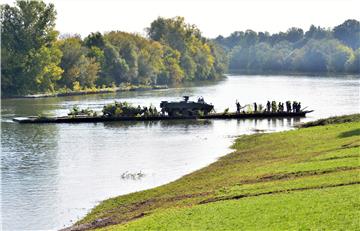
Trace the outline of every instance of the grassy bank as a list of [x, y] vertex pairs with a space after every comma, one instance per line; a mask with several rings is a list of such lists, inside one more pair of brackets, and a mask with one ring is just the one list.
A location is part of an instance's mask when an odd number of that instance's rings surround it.
[[243, 229], [247, 230], [302, 229], [359, 229], [360, 194], [360, 128], [359, 115], [354, 115], [339, 123], [316, 126], [291, 131], [268, 134], [259, 134], [239, 137], [233, 146], [234, 152], [221, 158], [216, 162], [169, 184], [148, 190], [108, 199], [96, 207], [72, 229], [102, 228], [106, 230], [195, 230], [228, 230]]

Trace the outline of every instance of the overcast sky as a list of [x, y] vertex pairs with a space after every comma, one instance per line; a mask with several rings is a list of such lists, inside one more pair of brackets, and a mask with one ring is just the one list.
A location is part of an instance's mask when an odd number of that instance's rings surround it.
[[[159, 16], [165, 17], [184, 16], [187, 23], [196, 24], [204, 36], [213, 38], [219, 35], [227, 36], [234, 31], [250, 29], [257, 31], [268, 31], [272, 33], [286, 30], [293, 26], [307, 30], [311, 24], [319, 25], [323, 27], [333, 27], [348, 19], [359, 19], [360, 0], [355, 0], [101, 0], [45, 0], [54, 4], [58, 13], [56, 27], [61, 33], [77, 33], [85, 37], [91, 32], [99, 31], [101, 32], [117, 30], [144, 34], [144, 28], [148, 27], [152, 21]], [[4, 0], [1, 2], [12, 3], [12, 0]]]

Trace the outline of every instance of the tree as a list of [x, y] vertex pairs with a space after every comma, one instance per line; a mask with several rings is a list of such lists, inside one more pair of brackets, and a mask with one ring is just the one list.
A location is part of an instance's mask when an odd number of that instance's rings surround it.
[[95, 32], [97, 33], [92, 33], [85, 38], [84, 41], [85, 44], [88, 48], [95, 47], [103, 48], [105, 46], [105, 42], [103, 37], [101, 33], [99, 32]]
[[195, 78], [196, 66], [197, 66], [193, 58], [186, 52], [184, 53], [183, 53], [181, 57], [180, 66], [184, 69], [185, 75], [187, 80], [194, 80]]
[[226, 37], [219, 36], [212, 41], [224, 47], [229, 57], [229, 68], [233, 70], [259, 71], [288, 71], [311, 72], [348, 72], [355, 73], [358, 69], [357, 53], [353, 50], [360, 46], [359, 22], [355, 20], [348, 20], [331, 30], [311, 25], [308, 31], [304, 33], [302, 29], [294, 27], [290, 28], [285, 32], [281, 32], [270, 35], [268, 32], [261, 32], [257, 33], [250, 30], [244, 32], [240, 31], [233, 32], [230, 36]]
[[179, 83], [183, 80], [184, 76], [184, 73], [180, 66], [180, 52], [169, 47], [164, 46], [164, 65], [162, 71], [161, 71], [159, 76], [158, 81], [160, 84], [167, 83]]
[[292, 43], [296, 42], [303, 38], [304, 34], [303, 30], [300, 28], [293, 27], [289, 29], [288, 29], [286, 33], [286, 40]]
[[306, 30], [305, 37], [307, 40], [312, 39], [319, 39], [330, 38], [331, 36], [331, 31], [327, 30], [324, 28], [318, 27], [320, 26], [316, 27], [313, 25], [312, 24], [307, 32]]
[[345, 65], [345, 67], [348, 72], [360, 74], [360, 48], [358, 48], [358, 49], [354, 51], [354, 53], [348, 60]]
[[106, 43], [104, 50], [104, 55], [105, 59], [103, 67], [103, 74], [105, 78], [103, 80], [108, 86], [112, 83], [114, 83], [119, 84], [123, 82], [126, 82], [127, 78], [127, 72], [129, 71], [129, 67], [125, 59], [122, 58], [116, 48], [110, 44]]
[[63, 76], [58, 83], [60, 87], [66, 87], [70, 88], [73, 86], [73, 82], [77, 81], [78, 76], [79, 74], [78, 67], [77, 67], [80, 57], [84, 55], [86, 52], [86, 48], [82, 46], [82, 43], [81, 38], [77, 37], [69, 37], [67, 38], [59, 41], [59, 46], [63, 54], [60, 65], [61, 67], [64, 71]]
[[96, 62], [95, 58], [89, 58], [83, 55], [82, 54], [77, 62], [76, 68], [78, 69], [78, 75], [76, 80], [80, 83], [81, 86], [86, 87], [94, 87], [96, 81], [98, 77], [99, 67], [100, 66], [98, 62]]
[[220, 46], [215, 43], [211, 42], [209, 42], [210, 50], [211, 48], [211, 53], [214, 58], [214, 62], [210, 76], [213, 79], [215, 79], [220, 76], [227, 71], [229, 63], [228, 55], [226, 53]]
[[[53, 3], [46, 5], [45, 3], [36, 1], [17, 1], [13, 7], [7, 4], [1, 6], [1, 27], [2, 41], [1, 45], [2, 51], [2, 56], [5, 58], [1, 64], [2, 66], [2, 94], [27, 94], [41, 89], [47, 91], [53, 90], [54, 81], [58, 79], [61, 71], [58, 67], [58, 58], [61, 54], [55, 44], [58, 33], [54, 30], [56, 14]], [[50, 89], [43, 89], [46, 85]]]
[[323, 45], [329, 46], [325, 48], [327, 48], [329, 64], [328, 62], [328, 71], [335, 72], [345, 72], [346, 70], [346, 65], [350, 58], [351, 59], [354, 55], [352, 49], [340, 43], [339, 41], [335, 40], [329, 40], [328, 42]]
[[186, 25], [183, 17], [176, 17], [171, 19], [167, 19], [159, 17], [159, 18], [151, 23], [150, 28], [147, 29], [149, 38], [156, 41], [169, 45], [170, 47], [179, 51], [184, 52], [186, 48], [186, 37], [190, 37], [195, 31], [188, 25]]
[[119, 52], [122, 58], [123, 57], [126, 61], [126, 62], [129, 67], [129, 69], [126, 75], [126, 80], [130, 82], [134, 82], [138, 76], [139, 74], [139, 67], [138, 63], [139, 55], [139, 49], [137, 48], [135, 43], [128, 40], [120, 47], [120, 51]]
[[244, 45], [249, 47], [253, 45], [257, 42], [257, 33], [255, 31], [251, 30], [246, 30], [244, 37]]
[[229, 55], [230, 59], [229, 64], [229, 68], [233, 70], [246, 70], [248, 69], [249, 53], [249, 48], [245, 47], [243, 47], [239, 45], [239, 46], [234, 47]]
[[338, 39], [355, 50], [356, 49], [360, 47], [360, 22], [352, 19], [353, 20], [347, 20], [343, 23], [342, 24], [337, 26], [333, 29], [334, 37]]
[[[191, 80], [195, 79], [202, 80], [214, 78], [220, 75], [224, 69], [222, 62], [227, 60], [220, 56], [224, 54], [219, 51], [222, 48], [218, 47], [216, 49], [217, 60], [215, 57], [215, 46], [212, 50], [210, 43], [206, 39], [202, 37], [199, 29], [194, 25], [186, 24], [184, 18], [178, 17], [167, 19], [159, 17], [158, 19], [151, 23], [151, 27], [147, 29], [149, 38], [154, 40], [179, 52], [180, 56], [180, 66], [181, 72], [177, 70], [177, 76], [169, 78], [178, 81], [183, 79], [178, 77], [185, 74], [185, 80]], [[170, 63], [174, 63], [165, 58], [164, 63], [168, 64]], [[162, 81], [166, 78], [162, 74]], [[174, 70], [178, 68], [173, 64]]]
[[36, 50], [31, 50], [29, 53], [28, 60], [30, 61], [31, 69], [25, 73], [29, 76], [34, 76], [34, 81], [29, 81], [30, 86], [29, 93], [44, 92], [54, 92], [55, 90], [56, 83], [61, 77], [63, 70], [58, 66], [60, 62], [62, 54], [59, 48], [55, 46], [47, 47], [43, 45], [40, 49]]

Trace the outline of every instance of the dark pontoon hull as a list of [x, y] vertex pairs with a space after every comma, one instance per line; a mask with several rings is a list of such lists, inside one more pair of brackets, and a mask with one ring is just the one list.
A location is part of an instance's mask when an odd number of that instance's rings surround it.
[[177, 120], [192, 119], [190, 120], [199, 119], [234, 119], [257, 118], [276, 118], [299, 117], [305, 117], [307, 113], [311, 113], [313, 111], [304, 111], [296, 113], [281, 112], [273, 113], [234, 113], [222, 114], [224, 113], [211, 114], [203, 116], [186, 116], [188, 117], [180, 116], [176, 116], [172, 117], [166, 116], [158, 116], [136, 117], [102, 117], [104, 116], [92, 117], [85, 116], [71, 117], [66, 116], [64, 117], [35, 117], [15, 118], [12, 120], [21, 123], [87, 123], [100, 122], [123, 121], [149, 121], [172, 120]]

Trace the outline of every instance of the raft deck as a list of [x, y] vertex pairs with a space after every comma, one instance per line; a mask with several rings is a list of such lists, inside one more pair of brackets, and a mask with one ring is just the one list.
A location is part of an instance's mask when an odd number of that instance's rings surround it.
[[100, 122], [123, 121], [150, 121], [173, 120], [180, 120], [209, 119], [234, 119], [257, 118], [278, 118], [301, 117], [305, 117], [307, 113], [313, 112], [313, 110], [309, 111], [293, 112], [281, 112], [269, 113], [265, 112], [253, 113], [226, 113], [228, 114], [220, 113], [215, 113], [202, 116], [161, 116], [163, 115], [153, 116], [129, 117], [128, 116], [120, 117], [113, 117], [97, 116], [93, 117], [89, 116], [73, 116], [51, 117], [38, 117], [34, 116], [30, 117], [22, 117], [14, 118], [13, 121], [20, 123], [89, 123]]

